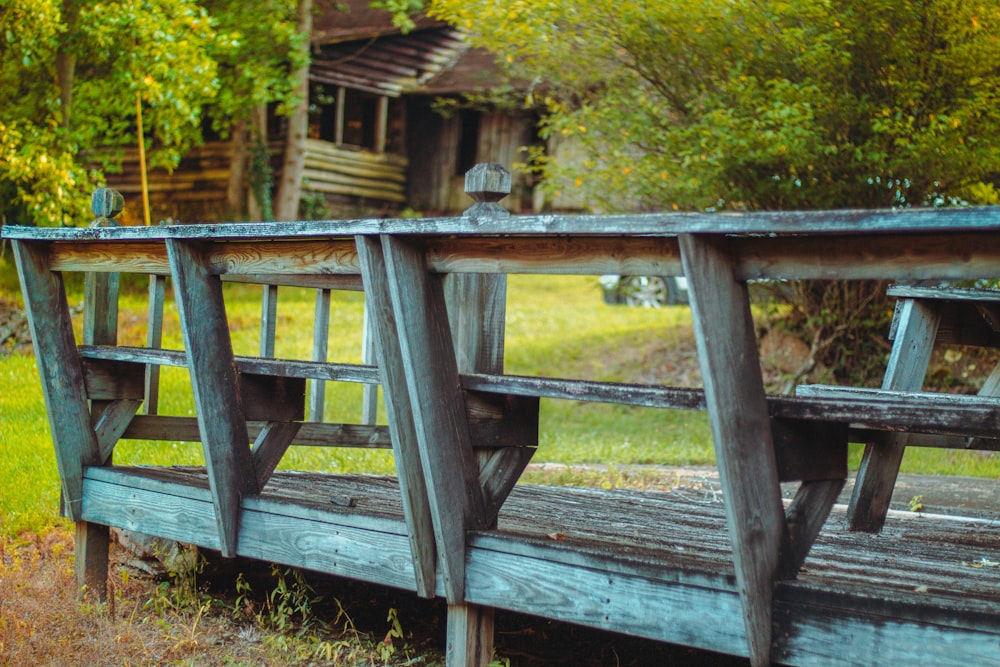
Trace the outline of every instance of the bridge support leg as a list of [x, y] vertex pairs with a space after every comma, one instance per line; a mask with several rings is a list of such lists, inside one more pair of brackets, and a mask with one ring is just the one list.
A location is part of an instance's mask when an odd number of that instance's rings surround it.
[[781, 498], [777, 463], [746, 284], [735, 279], [732, 260], [721, 239], [682, 234], [680, 241], [684, 269], [691, 291], [691, 304], [708, 409], [725, 501], [726, 513], [751, 662], [756, 667], [771, 664], [773, 598], [775, 582], [780, 573], [782, 550], [788, 550], [787, 526]]
[[[848, 509], [850, 530], [879, 532], [884, 524], [892, 494], [909, 435], [904, 433], [888, 433], [881, 436], [879, 441], [866, 446]], [[901, 301], [897, 312], [896, 333], [882, 389], [902, 391], [919, 391], [922, 387], [940, 320], [940, 312], [931, 305], [912, 299]]]

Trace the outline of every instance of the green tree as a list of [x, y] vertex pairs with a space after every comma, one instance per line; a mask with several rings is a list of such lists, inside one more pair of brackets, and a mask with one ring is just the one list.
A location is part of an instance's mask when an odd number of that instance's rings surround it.
[[[540, 156], [539, 166], [552, 188], [582, 187], [591, 203], [603, 209], [757, 210], [927, 206], [999, 202], [995, 188], [1000, 178], [1000, 7], [996, 0], [798, 0], [794, 2], [738, 0], [433, 0], [431, 12], [465, 29], [475, 43], [500, 54], [520, 80], [540, 82], [532, 94], [548, 113], [544, 129], [551, 141], [569, 140], [582, 151], [583, 159], [560, 161]], [[813, 360], [855, 370], [852, 380], [872, 381], [881, 373], [885, 351], [879, 347], [890, 311], [881, 284], [805, 283], [796, 285], [788, 326], [812, 347]]]
[[89, 191], [101, 180], [101, 168], [112, 168], [120, 158], [117, 149], [136, 143], [136, 97], [141, 95], [146, 139], [151, 148], [151, 163], [171, 167], [193, 145], [201, 141], [205, 110], [215, 106], [212, 119], [223, 133], [263, 102], [290, 97], [289, 52], [303, 39], [295, 33], [294, 3], [272, 0], [263, 3], [181, 0], [125, 0], [103, 3], [86, 3], [76, 0], [3, 0], [0, 4], [0, 88], [6, 100], [0, 121], [0, 202], [4, 221], [31, 224], [76, 224], [87, 219], [86, 204]]
[[[800, 0], [796, 2], [717, 0], [434, 0], [431, 11], [471, 32], [474, 41], [503, 55], [521, 79], [543, 81], [550, 136], [572, 136], [585, 150], [587, 159], [572, 174], [603, 208], [644, 207], [763, 209], [922, 206], [960, 201], [994, 203], [1000, 151], [1000, 6], [992, 0]], [[555, 172], [567, 165], [548, 165]]]

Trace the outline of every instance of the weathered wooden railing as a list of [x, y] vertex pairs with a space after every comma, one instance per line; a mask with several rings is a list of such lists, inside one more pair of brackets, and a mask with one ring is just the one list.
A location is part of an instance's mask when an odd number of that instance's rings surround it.
[[[480, 165], [468, 178], [476, 205], [458, 218], [62, 229], [4, 228], [18, 260], [62, 480], [65, 512], [77, 525], [82, 580], [100, 590], [107, 569], [107, 524], [156, 532], [235, 555], [267, 558], [443, 596], [449, 602], [449, 665], [488, 663], [492, 636], [490, 607], [510, 599], [483, 583], [489, 568], [552, 550], [494, 532], [498, 513], [537, 446], [539, 398], [560, 398], [709, 412], [724, 494], [735, 589], [724, 573], [676, 569], [668, 557], [633, 567], [609, 557], [561, 552], [558, 564], [538, 571], [539, 586], [576, 575], [608, 590], [607, 605], [660, 601], [673, 617], [658, 624], [653, 636], [749, 655], [755, 665], [769, 664], [776, 649], [828, 663], [843, 660], [829, 636], [830, 614], [782, 597], [784, 616], [774, 616], [778, 583], [794, 581], [845, 480], [849, 432], [896, 431], [982, 437], [995, 442], [1000, 430], [1000, 405], [996, 400], [885, 393], [816, 397], [769, 397], [764, 392], [746, 287], [749, 279], [964, 279], [1000, 276], [1000, 210], [992, 208], [915, 211], [511, 217], [498, 205], [510, 178], [500, 167]], [[503, 371], [505, 273], [687, 275], [705, 390], [506, 375]], [[317, 508], [304, 496], [283, 497], [273, 471], [288, 447], [296, 443], [392, 448], [397, 466], [402, 527], [381, 514]], [[360, 276], [378, 365], [327, 363], [318, 343], [314, 362], [274, 358], [266, 330], [273, 325], [273, 285], [357, 289]], [[170, 275], [181, 318], [184, 351], [160, 350], [152, 328], [146, 349], [115, 345], [115, 273]], [[315, 408], [306, 422], [305, 379], [382, 384], [389, 425], [324, 423]], [[122, 437], [202, 441], [208, 477], [109, 466], [114, 444]], [[222, 279], [265, 284], [263, 346], [259, 358], [233, 355], [221, 284]], [[197, 409], [196, 419], [136, 413], [141, 401], [151, 401], [147, 369], [165, 365], [188, 367]], [[567, 592], [565, 608], [548, 602], [528, 609], [625, 631], [635, 630], [609, 613], [596, 620], [605, 601]], [[64, 271], [87, 271], [90, 311], [82, 345], [76, 345], [61, 276]], [[744, 631], [719, 632], [723, 611], [677, 623], [696, 600], [710, 599], [722, 609], [738, 593]], [[999, 638], [980, 621], [947, 626], [964, 637], [965, 661]], [[148, 506], [168, 497], [186, 510], [184, 522]], [[977, 601], [976, 618], [1000, 618], [1000, 601]], [[802, 483], [786, 512], [778, 483]], [[153, 279], [150, 300], [162, 300], [162, 284]], [[316, 305], [319, 320], [329, 307], [322, 291]], [[208, 527], [202, 507], [209, 507], [215, 528]]]

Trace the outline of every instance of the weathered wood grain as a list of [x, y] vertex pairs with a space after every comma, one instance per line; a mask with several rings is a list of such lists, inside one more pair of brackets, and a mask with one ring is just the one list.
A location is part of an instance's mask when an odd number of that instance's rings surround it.
[[[327, 361], [329, 331], [331, 290], [327, 289], [317, 289], [315, 297], [315, 303], [313, 329], [312, 361], [322, 363]], [[309, 395], [309, 420], [316, 422], [323, 421], [325, 402], [325, 391], [326, 385], [324, 381], [315, 380], [310, 384]]]
[[289, 422], [268, 422], [260, 431], [256, 438], [252, 447], [252, 453], [258, 486], [262, 489], [266, 484], [301, 427], [301, 423]]
[[90, 422], [90, 413], [86, 398], [82, 365], [77, 355], [71, 318], [61, 274], [50, 271], [46, 249], [36, 244], [15, 241], [12, 246], [21, 284], [50, 426], [62, 488], [64, 508], [67, 516], [74, 521], [81, 521], [82, 485], [83, 466], [100, 464], [101, 456], [98, 442]]
[[276, 333], [276, 328], [278, 297], [278, 287], [274, 285], [264, 285], [262, 291], [262, 310], [260, 328], [260, 335], [259, 356], [263, 358], [273, 358]]
[[780, 555], [787, 542], [787, 529], [781, 500], [777, 465], [757, 349], [746, 284], [737, 281], [733, 274], [733, 260], [718, 240], [683, 234], [680, 240], [685, 273], [688, 277], [692, 312], [717, 460], [726, 499], [727, 517], [749, 648], [751, 663], [758, 667], [771, 664], [773, 586], [778, 574]]
[[145, 368], [140, 365], [124, 361], [103, 359], [81, 358], [87, 396], [92, 400], [103, 401], [121, 399], [136, 399], [143, 400], [145, 396]]
[[[353, 447], [387, 449], [392, 448], [389, 427], [382, 426], [319, 423], [302, 423], [292, 443], [301, 446], [338, 447]], [[131, 439], [200, 442], [201, 438], [196, 417], [164, 416], [147, 416], [141, 415], [135, 417], [121, 437]], [[247, 423], [249, 438], [257, 438], [267, 422], [251, 421]]]
[[466, 410], [458, 376], [458, 370], [441, 280], [426, 270], [423, 252], [420, 248], [392, 237], [382, 236], [381, 240], [385, 261], [385, 270], [410, 405], [434, 525], [436, 542], [447, 598], [451, 605], [464, 602], [465, 531], [484, 527], [486, 514], [482, 487], [478, 484], [478, 467], [474, 457]]
[[239, 532], [240, 498], [260, 492], [251, 456], [245, 418], [239, 396], [239, 388], [220, 280], [209, 272], [206, 254], [195, 245], [171, 241], [168, 245], [171, 266], [195, 404], [212, 490], [219, 532], [220, 549], [224, 557], [235, 557]]
[[801, 568], [813, 544], [846, 482], [846, 469], [843, 477], [823, 480], [808, 480], [802, 482], [791, 504], [786, 511], [790, 551], [783, 560], [784, 579], [793, 579]]
[[[162, 344], [163, 325], [166, 285], [166, 277], [161, 275], [149, 275], [146, 347], [153, 349], [160, 348]], [[147, 364], [144, 373], [144, 396], [143, 413], [149, 415], [157, 414], [159, 407], [159, 396], [160, 366], [156, 364]]]
[[[665, 236], [687, 233], [715, 235], [758, 236], [769, 239], [785, 236], [839, 237], [852, 234], [920, 237], [918, 243], [940, 241], [940, 235], [957, 239], [960, 232], [992, 234], [1000, 230], [1000, 212], [993, 207], [957, 207], [930, 209], [801, 211], [727, 213], [693, 213], [671, 212], [613, 215], [568, 215], [554, 214], [515, 216], [499, 219], [468, 217], [405, 219], [369, 219], [272, 223], [241, 223], [195, 224], [150, 227], [70, 228], [4, 226], [2, 233], [5, 238], [26, 240], [177, 239], [301, 238], [387, 234], [408, 235], [533, 235], [537, 234]], [[867, 263], [871, 256], [860, 256], [855, 263]], [[974, 245], [965, 245], [966, 252], [975, 253]]]
[[305, 417], [305, 404], [306, 382], [304, 378], [266, 375], [251, 373], [238, 373], [238, 394], [242, 403], [244, 417], [248, 420], [279, 421], [302, 421]]
[[[239, 372], [280, 377], [292, 377], [349, 382], [374, 383], [378, 381], [378, 369], [374, 366], [353, 364], [329, 363], [281, 359], [263, 359], [256, 357], [234, 356], [234, 362]], [[102, 359], [180, 367], [186, 367], [188, 362], [184, 351], [174, 350], [138, 348], [132, 347], [80, 346], [79, 352], [81, 357], [89, 359]]]
[[395, 332], [397, 324], [390, 294], [382, 245], [377, 238], [359, 236], [356, 240], [365, 285], [366, 315], [372, 326], [372, 335], [389, 423], [395, 463], [400, 485], [403, 512], [406, 523], [418, 594], [423, 597], [433, 597], [437, 570], [437, 548], [435, 526], [424, 466], [417, 437], [414, 415], [407, 383], [402, 350]]
[[140, 399], [121, 399], [108, 402], [102, 409], [97, 417], [94, 427], [101, 453], [101, 464], [110, 464], [114, 447], [130, 425], [141, 403]]
[[[738, 596], [734, 583], [722, 503], [698, 501], [684, 488], [669, 493], [521, 486], [515, 489], [500, 515], [499, 530], [470, 535], [467, 597], [478, 603], [738, 655], [747, 655]], [[936, 665], [991, 664], [1000, 635], [1000, 570], [970, 566], [978, 553], [991, 553], [1000, 541], [992, 524], [899, 514], [881, 536], [849, 532], [842, 508], [826, 523], [797, 581], [779, 583], [775, 593], [775, 659], [788, 664], [924, 664], [926, 655]], [[379, 477], [277, 472], [261, 496], [246, 499], [240, 554], [414, 590], [398, 489], [392, 480]], [[117, 524], [144, 528], [210, 547], [216, 536], [207, 479], [203, 470], [93, 468], [87, 470], [87, 519], [108, 516]], [[358, 499], [351, 509], [328, 501], [334, 495]]]

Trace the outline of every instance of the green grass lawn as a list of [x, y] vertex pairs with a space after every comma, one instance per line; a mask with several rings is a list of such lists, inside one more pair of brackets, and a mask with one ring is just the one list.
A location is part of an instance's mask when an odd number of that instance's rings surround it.
[[[509, 286], [505, 369], [508, 373], [609, 381], [656, 383], [698, 385], [689, 309], [683, 307], [644, 309], [604, 305], [596, 277], [558, 276], [511, 276]], [[539, 445], [536, 462], [687, 465], [715, 463], [707, 416], [699, 412], [657, 410], [570, 401], [542, 400]], [[32, 356], [0, 356], [0, 535], [12, 535], [58, 523], [58, 479], [36, 367]], [[312, 345], [314, 291], [283, 288], [279, 296], [276, 349], [277, 357], [308, 359]], [[282, 461], [281, 468], [392, 473], [393, 464], [390, 452], [352, 449], [294, 447]], [[328, 357], [331, 361], [360, 362], [363, 296], [357, 292], [333, 293]], [[996, 477], [1000, 474], [998, 458], [977, 453], [927, 449], [907, 452], [904, 471]], [[232, 284], [225, 287], [235, 353], [253, 355], [258, 352], [261, 287]], [[201, 447], [195, 443], [124, 441], [115, 450], [116, 464], [202, 464]], [[145, 338], [145, 278], [129, 279], [120, 302], [120, 344], [142, 345]], [[194, 415], [186, 370], [164, 368], [162, 379], [160, 414]], [[358, 422], [361, 412], [361, 386], [329, 383], [325, 416], [329, 421]], [[168, 297], [164, 331], [164, 348], [182, 349], [177, 312]], [[0, 263], [0, 298], [19, 301], [10, 253]], [[71, 305], [82, 301], [82, 281], [69, 283]], [[860, 449], [852, 449], [852, 465], [857, 465]], [[566, 480], [593, 484], [594, 478]]]

